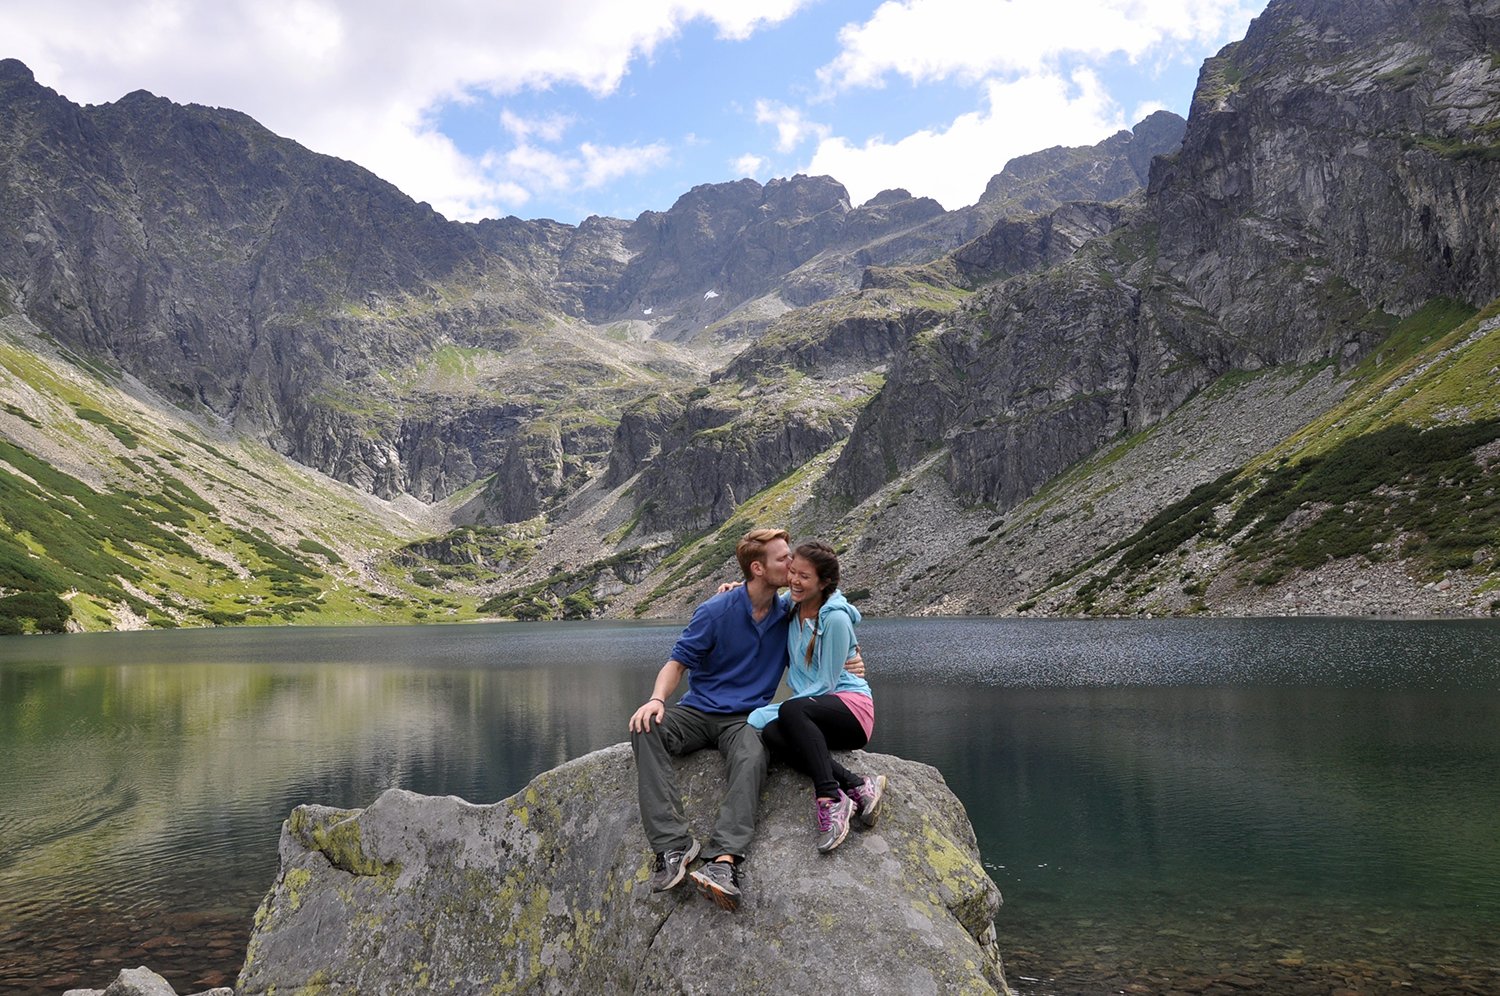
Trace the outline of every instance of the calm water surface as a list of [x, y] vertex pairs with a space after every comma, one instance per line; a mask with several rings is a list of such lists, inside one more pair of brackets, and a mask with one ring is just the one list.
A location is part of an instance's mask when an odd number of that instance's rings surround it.
[[[1500, 992], [1500, 623], [1326, 620], [1162, 621], [870, 620], [860, 628], [880, 712], [873, 748], [936, 764], [968, 808], [986, 865], [1006, 897], [997, 925], [1012, 984], [1023, 993], [1188, 992]], [[276, 875], [279, 823], [301, 801], [360, 807], [391, 786], [494, 802], [559, 762], [624, 739], [624, 725], [673, 642], [678, 626], [593, 623], [402, 628], [217, 630], [0, 639], [0, 991], [49, 993], [106, 983], [123, 965], [151, 964], [184, 993], [233, 980], [256, 905]]]

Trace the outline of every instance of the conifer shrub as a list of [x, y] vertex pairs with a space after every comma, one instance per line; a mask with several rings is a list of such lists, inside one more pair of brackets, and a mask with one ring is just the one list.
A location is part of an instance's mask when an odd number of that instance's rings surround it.
[[24, 591], [0, 598], [0, 635], [13, 635], [30, 632], [45, 633], [58, 633], [66, 631], [67, 622], [73, 617], [71, 607], [57, 596], [47, 592]]

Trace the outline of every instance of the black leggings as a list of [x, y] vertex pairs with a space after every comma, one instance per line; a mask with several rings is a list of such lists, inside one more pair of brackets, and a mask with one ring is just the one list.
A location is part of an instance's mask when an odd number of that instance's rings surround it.
[[780, 706], [778, 717], [762, 729], [762, 738], [771, 755], [811, 778], [817, 797], [836, 798], [839, 788], [849, 789], [861, 785], [863, 778], [850, 772], [831, 757], [830, 750], [849, 750], [865, 747], [868, 739], [860, 722], [843, 701], [834, 694], [787, 699]]

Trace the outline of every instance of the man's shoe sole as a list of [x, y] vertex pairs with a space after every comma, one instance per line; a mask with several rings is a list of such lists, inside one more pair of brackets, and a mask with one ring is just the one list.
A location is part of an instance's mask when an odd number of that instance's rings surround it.
[[722, 909], [731, 912], [737, 911], [740, 897], [724, 891], [715, 884], [695, 871], [691, 876], [699, 891], [707, 898], [711, 900]]
[[688, 874], [688, 867], [700, 852], [700, 843], [695, 839], [691, 844], [680, 865], [677, 876], [670, 882], [660, 887], [652, 887], [652, 893], [658, 893], [670, 891], [678, 886]]

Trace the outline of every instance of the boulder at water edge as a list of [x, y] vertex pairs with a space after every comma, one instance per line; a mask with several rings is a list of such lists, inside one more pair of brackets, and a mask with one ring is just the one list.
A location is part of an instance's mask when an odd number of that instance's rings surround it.
[[[827, 856], [815, 852], [810, 783], [789, 770], [773, 767], [761, 805], [756, 841], [745, 874], [746, 897], [738, 913], [726, 913], [697, 894], [689, 881], [672, 893], [652, 894], [647, 883], [652, 861], [639, 823], [634, 762], [628, 745], [620, 743], [541, 774], [521, 793], [490, 806], [390, 789], [363, 811], [301, 805], [282, 827], [280, 874], [259, 910], [236, 991], [241, 996], [312, 991], [325, 995], [363, 993], [803, 993], [832, 988], [884, 994], [1007, 992], [992, 925], [1001, 897], [981, 865], [966, 812], [933, 767], [889, 756], [855, 752], [847, 763], [855, 770], [887, 773], [891, 785], [880, 824]], [[678, 771], [690, 822], [706, 838], [723, 787], [723, 761], [707, 750], [680, 761]]]
[[[64, 992], [62, 996], [178, 996], [167, 980], [148, 968], [142, 967], [121, 970], [113, 981], [104, 989], [72, 989]], [[234, 991], [226, 986], [205, 991], [197, 996], [234, 996]]]

